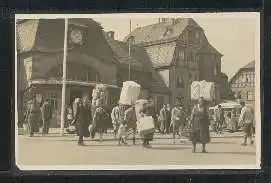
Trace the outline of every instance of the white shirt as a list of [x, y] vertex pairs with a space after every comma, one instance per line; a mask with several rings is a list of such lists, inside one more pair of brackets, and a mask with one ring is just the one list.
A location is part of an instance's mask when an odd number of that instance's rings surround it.
[[244, 123], [248, 124], [249, 123], [253, 123], [253, 119], [254, 119], [252, 111], [250, 108], [245, 106], [245, 107], [242, 108], [241, 113], [239, 119], [239, 123]]

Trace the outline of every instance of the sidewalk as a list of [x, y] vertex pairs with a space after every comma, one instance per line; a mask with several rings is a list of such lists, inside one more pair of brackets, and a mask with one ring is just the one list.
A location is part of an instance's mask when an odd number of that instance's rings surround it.
[[[243, 133], [242, 132], [238, 132], [230, 133], [225, 131], [221, 134], [217, 134], [214, 132], [210, 131], [210, 134], [211, 138], [238, 138], [243, 137]], [[57, 137], [61, 137], [60, 132], [60, 128], [50, 128], [49, 132], [50, 133], [45, 136]], [[156, 139], [172, 139], [172, 134], [161, 134], [157, 132], [155, 132], [154, 137]], [[107, 134], [105, 134], [103, 135], [105, 139], [113, 139], [113, 132], [112, 130], [108, 130]], [[70, 134], [66, 133], [65, 132], [64, 137], [73, 136], [74, 136], [74, 134]], [[19, 135], [23, 135], [23, 130], [21, 127], [19, 130]]]

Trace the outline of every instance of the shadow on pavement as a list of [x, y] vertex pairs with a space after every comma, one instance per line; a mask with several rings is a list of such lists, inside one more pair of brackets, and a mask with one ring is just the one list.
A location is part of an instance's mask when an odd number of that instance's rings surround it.
[[205, 154], [226, 154], [241, 155], [256, 155], [256, 153], [254, 152], [211, 152], [207, 151], [209, 152]]
[[215, 142], [209, 142], [212, 144], [237, 144], [237, 142], [224, 142], [226, 141], [222, 142], [217, 141]]
[[150, 148], [147, 149], [160, 150], [178, 150], [187, 149], [191, 149], [191, 147], [173, 147], [175, 146], [171, 147], [172, 146], [164, 147], [157, 147], [153, 146]]

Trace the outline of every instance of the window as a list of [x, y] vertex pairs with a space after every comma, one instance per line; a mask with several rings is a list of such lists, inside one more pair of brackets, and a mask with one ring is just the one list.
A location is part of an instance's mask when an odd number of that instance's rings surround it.
[[199, 39], [200, 38], [200, 34], [199, 31], [196, 31], [195, 34], [196, 39]]
[[247, 91], [247, 100], [251, 101], [252, 99], [253, 101], [253, 92], [251, 91]]
[[167, 28], [164, 34], [164, 36], [168, 36], [172, 34], [172, 29], [168, 28]]
[[217, 67], [214, 67], [213, 69], [213, 73], [216, 77], [217, 73]]
[[180, 61], [186, 60], [185, 59], [185, 54], [183, 49], [181, 49], [179, 53], [179, 57]]
[[57, 94], [53, 92], [49, 94], [49, 97], [50, 103], [53, 109], [57, 109]]

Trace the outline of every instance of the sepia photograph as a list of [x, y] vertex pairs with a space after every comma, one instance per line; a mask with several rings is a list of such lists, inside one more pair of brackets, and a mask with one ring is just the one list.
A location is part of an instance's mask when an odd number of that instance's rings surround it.
[[232, 13], [167, 13], [73, 14], [15, 14], [15, 38], [15, 150], [15, 164], [21, 170], [134, 170], [233, 169], [261, 169], [261, 120], [260, 97], [260, 13], [254, 12]]

